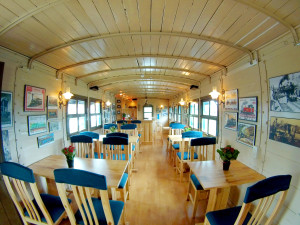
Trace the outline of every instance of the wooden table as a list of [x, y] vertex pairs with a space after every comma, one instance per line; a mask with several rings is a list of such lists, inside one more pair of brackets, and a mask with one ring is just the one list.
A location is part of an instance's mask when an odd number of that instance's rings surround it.
[[[117, 188], [124, 172], [128, 172], [127, 169], [128, 161], [118, 160], [92, 159], [94, 158], [81, 158], [75, 157], [74, 162], [74, 168], [88, 171], [92, 172], [106, 176], [107, 187], [111, 188], [112, 194], [113, 199], [117, 199], [116, 198], [115, 188]], [[48, 185], [48, 192], [52, 194], [57, 194], [56, 186], [54, 180], [54, 175], [53, 170], [61, 168], [68, 168], [65, 156], [61, 155], [52, 155], [34, 163], [29, 166], [33, 171], [35, 175], [41, 176], [46, 178]], [[51, 186], [54, 184], [54, 187]]]
[[256, 182], [265, 178], [264, 176], [242, 163], [237, 160], [232, 160], [230, 167], [228, 171], [223, 171], [223, 162], [218, 160], [214, 160], [212, 161], [205, 161], [187, 162], [190, 168], [192, 173], [194, 173], [197, 178], [204, 189], [205, 190], [210, 190], [209, 198], [206, 212], [222, 209], [226, 208], [228, 200], [231, 186], [235, 186], [249, 183]]

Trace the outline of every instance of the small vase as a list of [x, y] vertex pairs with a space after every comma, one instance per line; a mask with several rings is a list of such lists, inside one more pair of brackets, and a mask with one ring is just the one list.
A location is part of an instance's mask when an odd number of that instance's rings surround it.
[[229, 170], [230, 164], [232, 162], [228, 161], [223, 161], [223, 170], [225, 171]]
[[71, 160], [67, 159], [67, 163], [69, 168], [73, 168], [74, 166], [74, 160]]

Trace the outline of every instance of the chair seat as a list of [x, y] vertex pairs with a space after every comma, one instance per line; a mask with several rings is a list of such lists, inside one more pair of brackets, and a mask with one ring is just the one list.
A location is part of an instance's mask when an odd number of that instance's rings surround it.
[[[124, 203], [121, 201], [117, 201], [111, 200], [109, 201], [113, 217], [114, 223], [114, 224], [118, 224], [119, 221], [124, 207]], [[99, 223], [100, 224], [107, 224], [106, 221], [101, 200], [94, 198], [92, 198], [92, 200]], [[78, 224], [80, 224], [84, 225], [84, 222], [81, 215], [80, 211], [78, 210], [75, 215], [76, 220]]]
[[119, 185], [118, 188], [124, 188], [126, 183], [128, 179], [128, 173], [124, 173], [122, 177]]
[[[237, 207], [230, 208], [222, 210], [215, 211], [209, 212], [206, 215], [207, 218], [211, 225], [233, 225], [235, 222], [241, 209], [241, 206], [237, 206]], [[250, 219], [252, 214], [248, 213], [244, 222], [243, 225], [246, 225]]]
[[[184, 155], [183, 160], [187, 160], [190, 159], [190, 155], [188, 155], [188, 152], [184, 152]], [[198, 157], [197, 153], [194, 153], [194, 159], [198, 159]], [[181, 160], [181, 152], [178, 152], [177, 155]]]
[[[55, 196], [47, 194], [40, 194], [41, 198], [51, 217], [54, 223], [56, 222], [65, 211], [64, 207], [61, 201], [59, 196]], [[34, 198], [33, 203], [37, 209], [42, 221], [45, 222], [47, 222], [40, 209], [37, 204], [35, 199]], [[26, 209], [24, 207], [24, 214], [29, 217], [29, 215]], [[69, 203], [71, 202], [70, 198], [69, 200], [68, 198]]]
[[[126, 160], [125, 157], [126, 159], [126, 155], [124, 154], [122, 154], [122, 160]], [[131, 154], [129, 154], [129, 160], [131, 160]], [[115, 159], [115, 155], [114, 153], [113, 158], [114, 161]], [[116, 155], [117, 156], [116, 158], [118, 161], [118, 155]]]
[[197, 190], [204, 190], [202, 186], [197, 178], [193, 173], [190, 177]]
[[173, 144], [172, 147], [176, 150], [180, 149], [179, 148], [179, 144]]

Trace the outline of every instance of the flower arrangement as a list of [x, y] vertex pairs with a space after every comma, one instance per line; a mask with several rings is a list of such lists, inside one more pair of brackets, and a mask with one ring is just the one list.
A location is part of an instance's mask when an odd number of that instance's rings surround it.
[[219, 149], [217, 149], [217, 153], [218, 152], [220, 156], [223, 161], [229, 161], [235, 159], [233, 160], [237, 159], [238, 156], [240, 152], [236, 149], [232, 148], [231, 145], [227, 145], [226, 147]]
[[76, 154], [76, 152], [75, 147], [71, 146], [67, 147], [66, 147], [62, 149], [62, 153], [66, 156], [67, 160], [73, 160]]
[[117, 132], [117, 127], [113, 126], [112, 125], [109, 129], [111, 133], [113, 133]]

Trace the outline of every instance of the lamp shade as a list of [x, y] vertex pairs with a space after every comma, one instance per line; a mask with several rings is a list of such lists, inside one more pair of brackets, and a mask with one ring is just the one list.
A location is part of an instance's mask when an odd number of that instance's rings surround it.
[[211, 95], [212, 99], [217, 99], [220, 94], [220, 93], [215, 90], [214, 90], [208, 94]]
[[185, 103], [185, 101], [183, 99], [182, 97], [179, 103], [179, 104], [183, 106]]
[[72, 99], [70, 98], [74, 95], [72, 93], [68, 92], [67, 92], [63, 94], [64, 98], [67, 100]]

